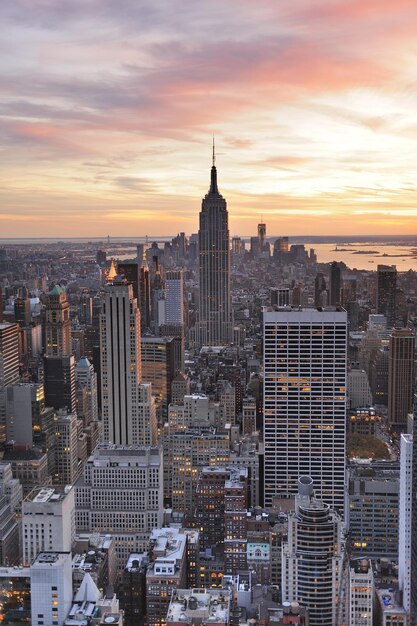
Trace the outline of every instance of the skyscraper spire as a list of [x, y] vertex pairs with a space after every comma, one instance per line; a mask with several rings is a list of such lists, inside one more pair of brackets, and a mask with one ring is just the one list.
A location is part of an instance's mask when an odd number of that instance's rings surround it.
[[199, 240], [199, 262], [200, 296], [198, 331], [198, 340], [201, 345], [224, 345], [232, 342], [232, 314], [230, 294], [230, 249], [227, 206], [226, 201], [218, 191], [217, 182], [217, 172], [215, 164], [215, 145], [213, 136], [213, 163], [211, 169], [211, 183], [209, 191], [203, 199], [200, 215]]
[[211, 181], [209, 192], [209, 195], [219, 195], [218, 187], [217, 186], [217, 170], [215, 164], [216, 157], [215, 156], [215, 146], [214, 135], [213, 133], [212, 155]]

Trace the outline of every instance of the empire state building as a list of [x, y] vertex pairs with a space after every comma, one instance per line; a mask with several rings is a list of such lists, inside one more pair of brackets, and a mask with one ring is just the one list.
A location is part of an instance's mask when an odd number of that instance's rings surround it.
[[230, 294], [230, 253], [227, 202], [218, 191], [214, 149], [213, 144], [213, 164], [211, 170], [211, 180], [210, 189], [202, 201], [202, 207], [199, 216], [199, 273], [200, 289], [199, 312], [199, 345], [220, 345], [230, 343], [232, 339], [232, 318]]

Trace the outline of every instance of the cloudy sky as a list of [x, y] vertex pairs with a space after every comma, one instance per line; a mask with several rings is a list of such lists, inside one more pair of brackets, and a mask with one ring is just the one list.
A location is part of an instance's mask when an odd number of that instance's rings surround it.
[[219, 188], [228, 201], [231, 234], [251, 235], [262, 215], [270, 235], [321, 234], [417, 234], [417, 0], [1, 0], [0, 7], [1, 38], [0, 115], [0, 236], [41, 236], [166, 235], [197, 231], [199, 205], [208, 188], [212, 134], [216, 137]]

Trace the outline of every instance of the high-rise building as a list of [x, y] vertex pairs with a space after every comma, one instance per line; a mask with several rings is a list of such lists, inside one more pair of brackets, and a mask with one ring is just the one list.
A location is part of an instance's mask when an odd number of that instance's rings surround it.
[[166, 310], [165, 323], [169, 324], [184, 325], [184, 304], [183, 281], [183, 270], [172, 270], [165, 273], [165, 292]]
[[350, 461], [348, 467], [347, 523], [349, 530], [350, 553], [358, 557], [362, 555], [374, 558], [396, 557], [398, 548], [398, 514], [400, 481], [398, 463], [390, 461], [372, 461], [360, 459]]
[[142, 331], [149, 328], [151, 323], [151, 304], [150, 281], [150, 277], [149, 270], [146, 258], [146, 253], [143, 254], [143, 262], [139, 271], [139, 298], [138, 305], [140, 310], [141, 328]]
[[45, 344], [44, 367], [44, 381], [46, 404], [56, 409], [66, 408], [70, 413], [76, 411], [75, 362], [71, 349], [71, 328], [69, 303], [66, 294], [59, 286], [55, 286], [48, 294], [45, 301]]
[[349, 604], [349, 626], [373, 626], [373, 612], [374, 592], [375, 590], [373, 572], [371, 562], [364, 558], [351, 561], [349, 571], [349, 594], [348, 598]]
[[53, 478], [56, 484], [68, 484], [72, 485], [77, 479], [82, 469], [82, 462], [86, 457], [86, 452], [79, 461], [78, 438], [78, 430], [77, 417], [75, 413], [69, 413], [65, 410], [61, 409], [57, 413], [55, 421], [55, 432], [56, 436], [55, 451], [55, 474]]
[[94, 367], [85, 356], [78, 361], [75, 370], [75, 377], [77, 388], [85, 390], [86, 400], [85, 406], [86, 410], [86, 414], [78, 415], [83, 418], [84, 424], [86, 426], [92, 421], [98, 421], [98, 405], [97, 382], [97, 375], [94, 370]]
[[390, 428], [397, 431], [406, 429], [407, 417], [412, 411], [415, 383], [415, 333], [410, 329], [393, 329], [390, 339], [389, 349], [388, 370], [388, 420]]
[[211, 184], [208, 192], [202, 202], [199, 226], [199, 272], [200, 290], [198, 335], [200, 345], [218, 345], [227, 344], [232, 341], [232, 317], [230, 291], [230, 252], [227, 205], [225, 200], [218, 191], [217, 180], [217, 173], [213, 147], [213, 164], [211, 170]]
[[29, 326], [31, 322], [31, 309], [30, 302], [29, 298], [17, 298], [14, 303], [14, 309], [15, 321], [22, 327]]
[[[412, 466], [412, 478], [411, 516], [411, 552], [410, 575], [410, 608], [411, 626], [417, 626], [417, 436], [413, 433]], [[416, 416], [414, 413], [414, 424], [416, 424]], [[414, 427], [414, 432], [415, 434], [415, 425]]]
[[298, 602], [309, 610], [309, 626], [333, 626], [338, 623], [337, 619], [338, 597], [341, 574], [342, 559], [341, 550], [341, 521], [338, 515], [332, 511], [328, 505], [314, 497], [312, 479], [308, 476], [301, 476], [299, 480], [299, 492], [295, 500], [295, 512], [289, 515], [288, 524], [288, 538], [283, 547], [282, 586], [282, 600], [289, 602]]
[[392, 327], [395, 325], [396, 309], [397, 269], [396, 271], [396, 266], [378, 265], [377, 270], [377, 313], [386, 316], [387, 320], [388, 326]]
[[259, 223], [258, 226], [258, 235], [260, 251], [263, 252], [265, 247], [266, 241], [266, 224], [264, 223]]
[[146, 445], [153, 443], [156, 435], [155, 408], [150, 385], [141, 383], [141, 360], [140, 315], [136, 300], [133, 296], [133, 287], [125, 282], [121, 281], [108, 284], [103, 296], [100, 320], [102, 415], [105, 441], [124, 445], [132, 443]]
[[118, 274], [124, 278], [128, 283], [132, 285], [133, 289], [133, 297], [136, 299], [139, 306], [140, 280], [140, 266], [136, 263], [118, 263]]
[[348, 374], [347, 388], [349, 404], [351, 408], [368, 407], [372, 405], [372, 395], [367, 374], [364, 370], [357, 368], [352, 368]]
[[271, 306], [276, 306], [280, 307], [287, 306], [292, 306], [292, 295], [293, 297], [292, 290], [288, 287], [281, 287], [277, 288], [270, 288], [270, 296]]
[[5, 322], [0, 324], [0, 443], [4, 443], [6, 439], [6, 420], [7, 388], [16, 384], [19, 380], [19, 328], [18, 324], [13, 324]]
[[411, 556], [412, 542], [413, 482], [413, 434], [404, 433], [401, 435], [400, 452], [400, 483], [399, 506], [399, 533], [398, 554], [399, 558], [398, 565], [398, 577], [399, 587], [402, 592], [403, 605], [406, 610], [410, 612], [411, 597]]
[[71, 333], [70, 310], [69, 303], [65, 292], [59, 286], [55, 286], [48, 294], [45, 301], [45, 356], [58, 357], [69, 356], [71, 353]]
[[22, 538], [23, 562], [29, 564], [35, 559], [39, 552], [45, 550], [70, 551], [75, 535], [74, 489], [69, 485], [64, 488], [51, 488], [47, 487], [34, 489], [22, 503]]
[[180, 337], [143, 337], [141, 341], [141, 355], [142, 373], [144, 382], [152, 384], [152, 392], [155, 397], [157, 414], [159, 422], [166, 417], [169, 404], [171, 400], [171, 384], [180, 365], [181, 341]]
[[315, 287], [314, 294], [314, 299], [315, 307], [321, 307], [327, 305], [327, 287], [325, 278], [324, 274], [320, 272], [316, 276], [314, 286]]
[[42, 383], [18, 383], [7, 388], [7, 440], [19, 446], [28, 447], [36, 446], [45, 451], [53, 453], [55, 445], [54, 412], [52, 407], [45, 407], [44, 387]]
[[318, 310], [314, 309], [294, 310], [285, 309], [274, 311], [265, 308], [263, 313], [264, 329], [264, 458], [265, 506], [271, 506], [274, 495], [286, 498], [297, 493], [299, 475], [310, 475], [314, 479], [318, 497], [342, 514], [344, 505], [345, 465], [347, 324], [346, 312], [339, 309]]
[[335, 261], [331, 263], [330, 272], [330, 304], [333, 306], [339, 306], [341, 303], [342, 278], [340, 265]]
[[46, 404], [52, 407], [56, 410], [63, 408], [71, 412], [76, 412], [76, 393], [75, 370], [75, 359], [73, 355], [60, 357], [44, 356], [44, 384]]
[[131, 553], [139, 551], [153, 529], [162, 525], [163, 505], [163, 465], [162, 450], [157, 447], [139, 446], [135, 445], [127, 446], [99, 444], [85, 465], [83, 476], [77, 482], [75, 486], [76, 516], [77, 532], [100, 532], [109, 534], [114, 538], [119, 568], [123, 568]]
[[72, 590], [72, 568], [70, 551], [61, 551], [56, 547], [47, 552], [43, 551], [36, 555], [36, 559], [30, 568], [31, 588], [31, 626], [55, 626], [64, 624], [71, 608], [73, 595]]

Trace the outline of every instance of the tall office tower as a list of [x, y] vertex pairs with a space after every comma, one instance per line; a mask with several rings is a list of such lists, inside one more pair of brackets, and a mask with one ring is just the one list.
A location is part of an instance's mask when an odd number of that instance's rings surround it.
[[322, 311], [314, 309], [272, 311], [264, 308], [264, 434], [265, 456], [265, 506], [271, 506], [274, 495], [287, 497], [298, 492], [298, 475], [311, 475], [315, 482], [318, 497], [342, 514], [344, 502], [345, 465], [346, 375], [347, 341], [347, 317], [345, 311], [335, 309]]
[[78, 309], [78, 316], [80, 324], [90, 325], [92, 324], [93, 316], [93, 298], [87, 290], [85, 290], [80, 297]]
[[172, 508], [176, 511], [180, 511], [187, 515], [192, 515], [195, 507], [195, 495], [198, 477], [202, 468], [206, 466], [225, 465], [229, 458], [229, 434], [225, 431], [219, 431], [209, 426], [200, 426], [175, 432], [164, 441], [164, 466], [165, 470], [164, 491], [167, 499], [171, 499]]
[[4, 307], [3, 300], [3, 294], [1, 286], [0, 288], [0, 325], [3, 321], [3, 311]]
[[377, 313], [382, 314], [387, 318], [387, 322], [389, 327], [395, 326], [396, 308], [397, 273], [396, 266], [378, 265], [377, 268]]
[[139, 306], [140, 280], [140, 266], [136, 263], [118, 263], [118, 275], [123, 277], [127, 283], [132, 285], [133, 289], [133, 297], [137, 299], [137, 303]]
[[101, 266], [105, 266], [107, 261], [107, 254], [105, 250], [98, 249], [96, 255], [96, 263]]
[[19, 325], [5, 322], [0, 324], [0, 443], [4, 443], [6, 439], [6, 415], [7, 393], [7, 388], [16, 384], [19, 380]]
[[71, 412], [76, 412], [76, 394], [75, 371], [75, 360], [74, 356], [53, 357], [44, 356], [44, 383], [46, 404], [57, 410], [63, 408]]
[[167, 324], [184, 325], [184, 304], [183, 281], [183, 270], [172, 270], [165, 273], [166, 315], [165, 323]]
[[62, 488], [54, 488], [44, 487], [34, 489], [22, 503], [22, 538], [23, 564], [30, 563], [35, 559], [39, 552], [44, 550], [71, 551], [71, 547], [75, 537], [75, 517], [74, 490], [70, 485]]
[[29, 298], [17, 298], [14, 303], [14, 311], [15, 321], [22, 327], [30, 325], [31, 321], [31, 309], [30, 302]]
[[288, 287], [282, 287], [278, 288], [270, 288], [270, 296], [271, 306], [276, 306], [280, 307], [287, 306], [291, 306], [292, 304], [293, 295], [292, 290]]
[[364, 369], [354, 368], [348, 372], [347, 388], [348, 398], [350, 408], [368, 407], [372, 406], [372, 394], [367, 374]]
[[52, 407], [45, 407], [44, 387], [42, 383], [18, 383], [7, 388], [7, 441], [12, 441], [18, 446], [29, 448], [36, 446], [48, 453], [49, 467], [51, 474], [54, 467], [55, 434], [54, 421], [55, 414]]
[[370, 361], [368, 365], [369, 375], [369, 380], [375, 405], [388, 405], [388, 379], [389, 357], [389, 351], [388, 346], [384, 346], [384, 347], [371, 352]]
[[139, 295], [138, 306], [140, 311], [141, 321], [141, 329], [142, 331], [149, 328], [151, 323], [151, 304], [150, 281], [150, 276], [145, 252], [143, 256], [143, 261], [139, 271]]
[[123, 568], [132, 552], [137, 552], [144, 548], [150, 532], [157, 527], [162, 526], [163, 508], [163, 465], [162, 450], [157, 447], [131, 445], [123, 446], [108, 444], [99, 444], [85, 465], [83, 476], [75, 484], [76, 524], [78, 532], [98, 532], [109, 534], [114, 538], [119, 568]]
[[82, 417], [85, 427], [92, 421], [98, 421], [98, 405], [97, 382], [97, 375], [94, 370], [94, 367], [86, 357], [79, 359], [75, 369], [75, 377], [77, 388], [84, 390], [83, 397], [85, 397], [85, 401], [83, 404], [83, 411], [77, 411], [79, 417]]
[[276, 257], [281, 258], [288, 254], [289, 250], [289, 241], [288, 237], [282, 237], [277, 239], [274, 243], [274, 253], [273, 251], [274, 257]]
[[359, 559], [351, 561], [349, 571], [349, 594], [348, 598], [349, 622], [349, 626], [373, 626], [373, 604], [375, 588], [373, 573], [371, 562], [367, 559]]
[[155, 398], [156, 408], [160, 428], [166, 417], [169, 404], [171, 400], [171, 385], [176, 373], [180, 368], [181, 338], [177, 337], [143, 337], [141, 341], [142, 371], [143, 380], [147, 383], [152, 383], [152, 392]]
[[66, 294], [59, 286], [55, 286], [46, 297], [45, 306], [45, 345], [44, 368], [44, 381], [46, 404], [56, 409], [65, 408], [71, 412], [76, 412], [75, 365], [75, 360], [71, 353], [71, 333], [70, 308]]
[[71, 333], [70, 310], [69, 303], [65, 292], [59, 286], [55, 286], [48, 294], [45, 301], [45, 356], [58, 357], [69, 356], [71, 353]]
[[242, 255], [245, 251], [244, 247], [244, 243], [240, 237], [233, 237], [232, 240], [232, 254], [238, 256]]
[[347, 517], [346, 521], [349, 531], [350, 553], [358, 557], [362, 555], [374, 558], [396, 558], [398, 547], [398, 541], [399, 471], [398, 463], [389, 461], [368, 461], [360, 460], [349, 460], [348, 476]]
[[400, 484], [399, 507], [399, 514], [398, 575], [399, 587], [402, 592], [403, 602], [404, 607], [409, 613], [411, 601], [411, 561], [412, 539], [413, 483], [413, 434], [401, 434], [400, 453]]
[[141, 360], [140, 315], [136, 300], [133, 296], [133, 287], [122, 281], [108, 284], [103, 295], [100, 321], [101, 371], [102, 415], [105, 441], [123, 445], [136, 444], [153, 444], [156, 433], [154, 401], [151, 392], [150, 385], [141, 383]]
[[71, 608], [73, 595], [72, 588], [72, 559], [70, 551], [60, 551], [53, 547], [54, 552], [40, 552], [30, 568], [31, 590], [31, 626], [58, 626], [66, 623], [66, 619]]
[[[412, 487], [411, 510], [411, 553], [410, 576], [410, 626], [417, 626], [417, 436], [413, 435], [412, 464]], [[414, 425], [416, 422], [416, 416], [414, 413]]]
[[266, 241], [266, 224], [264, 223], [259, 223], [258, 226], [258, 231], [259, 249], [261, 253], [265, 251], [267, 242]]
[[325, 278], [324, 274], [320, 272], [316, 276], [314, 285], [315, 289], [314, 293], [315, 307], [322, 307], [327, 305], [327, 287]]
[[82, 460], [85, 460], [87, 454], [83, 454], [84, 458], [79, 460], [78, 437], [78, 429], [77, 416], [73, 413], [69, 413], [62, 409], [57, 412], [55, 423], [56, 442], [55, 447], [55, 474], [53, 478], [55, 484], [74, 484], [78, 477], [82, 469]]
[[140, 244], [142, 243], [136, 245], [136, 263], [140, 266], [142, 266], [144, 254], [144, 244]]
[[340, 265], [336, 261], [332, 261], [330, 268], [330, 304], [333, 306], [339, 306], [341, 303], [341, 298], [342, 278]]
[[[200, 529], [200, 539], [202, 547], [206, 548], [223, 543], [225, 539], [241, 539], [241, 532], [242, 516], [235, 514], [237, 519], [233, 520], [232, 510], [241, 511], [246, 508], [246, 502], [248, 482], [248, 468], [233, 467], [211, 466], [202, 468], [198, 480], [195, 501], [196, 502], [195, 513], [196, 527]], [[231, 551], [233, 544], [229, 543], [229, 547]], [[228, 532], [226, 534], [226, 520]], [[234, 482], [235, 489], [231, 488]], [[225, 513], [227, 507], [227, 516]]]
[[414, 363], [415, 355], [415, 333], [410, 329], [393, 329], [390, 339], [389, 350], [388, 373], [388, 420], [390, 428], [397, 430], [404, 430], [407, 422], [407, 415], [412, 412], [415, 383], [415, 367]]
[[328, 505], [314, 497], [313, 480], [308, 476], [301, 476], [299, 480], [299, 492], [295, 500], [295, 512], [289, 515], [288, 524], [288, 540], [283, 546], [282, 583], [282, 601], [298, 602], [309, 610], [309, 626], [334, 626], [337, 622], [338, 595], [341, 576], [342, 561], [341, 550], [341, 521], [338, 515], [332, 511]]
[[225, 199], [220, 195], [217, 185], [217, 174], [213, 147], [213, 165], [211, 169], [211, 186], [203, 201], [199, 219], [199, 280], [200, 284], [198, 337], [200, 345], [216, 345], [227, 344], [232, 341], [232, 317], [230, 291], [230, 253], [227, 204]]

